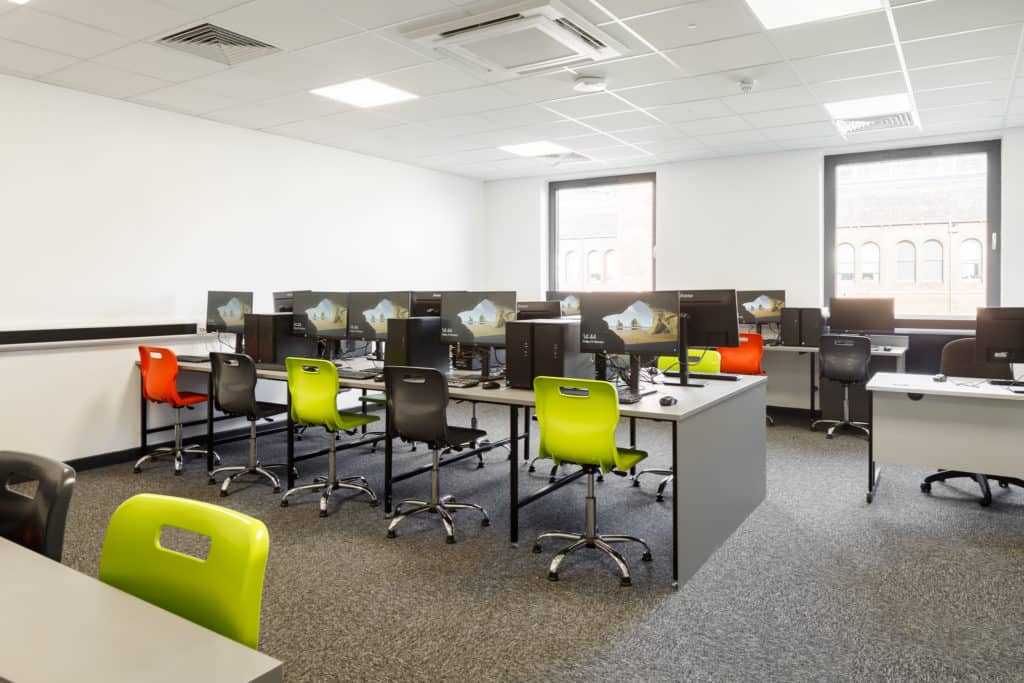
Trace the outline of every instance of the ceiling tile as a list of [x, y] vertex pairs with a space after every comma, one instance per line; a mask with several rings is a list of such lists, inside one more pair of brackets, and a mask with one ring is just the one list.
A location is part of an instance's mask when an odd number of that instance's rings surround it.
[[0, 72], [26, 77], [36, 77], [68, 66], [79, 60], [75, 58], [28, 45], [11, 41], [0, 39]]
[[591, 133], [591, 134], [579, 136], [573, 136], [565, 138], [553, 138], [551, 139], [575, 151], [585, 152], [596, 149], [599, 149], [620, 144], [613, 138], [603, 134]]
[[269, 99], [287, 94], [297, 89], [291, 84], [256, 77], [235, 68], [208, 75], [188, 82], [192, 86], [211, 93], [248, 102]]
[[795, 87], [782, 89], [748, 93], [723, 98], [723, 102], [733, 110], [738, 113], [756, 112], [777, 109], [788, 109], [816, 104], [815, 99], [806, 87]]
[[744, 0], [717, 0], [713, 2], [697, 2], [683, 5], [674, 9], [634, 19], [625, 23], [662, 51], [687, 45], [691, 45], [739, 35], [761, 32], [761, 27], [750, 11]]
[[724, 96], [742, 93], [741, 82], [746, 81], [754, 81], [754, 92], [764, 91], [797, 86], [802, 84], [800, 79], [788, 63], [782, 62], [749, 67], [722, 73], [702, 75], [696, 78], [697, 82], [705, 87], [706, 92], [712, 93], [716, 96]]
[[916, 69], [909, 71], [911, 83], [915, 90], [923, 90], [978, 83], [1012, 79], [1015, 62], [1015, 57], [998, 57], [994, 58]]
[[562, 120], [561, 116], [541, 106], [530, 104], [504, 109], [499, 109], [482, 112], [478, 115], [501, 126], [530, 125], [540, 123], [547, 123]]
[[751, 125], [743, 118], [739, 116], [731, 116], [687, 122], [678, 124], [678, 128], [688, 134], [696, 136], [702, 136], [733, 132], [751, 129]]
[[805, 106], [748, 113], [744, 114], [744, 118], [754, 127], [763, 128], [794, 125], [804, 123], [830, 120], [826, 111], [823, 107], [816, 105]]
[[648, 159], [652, 156], [644, 150], [632, 146], [621, 145], [617, 146], [592, 151], [586, 155], [596, 160], [603, 161], [607, 161], [633, 159]]
[[1016, 54], [1021, 40], [1022, 25], [1014, 25], [907, 42], [903, 42], [904, 55], [909, 69], [967, 60]]
[[131, 41], [123, 37], [59, 17], [35, 11], [27, 7], [20, 7], [12, 11], [0, 15], [0, 37], [84, 59], [121, 47]]
[[825, 55], [792, 61], [792, 66], [805, 82], [810, 83], [897, 72], [901, 70], [898, 54], [893, 44], [885, 46], [829, 55]]
[[273, 126], [264, 130], [268, 132], [313, 141], [331, 140], [338, 143], [345, 134], [355, 138], [368, 132], [402, 125], [402, 121], [363, 110], [351, 111]]
[[898, 7], [893, 10], [895, 20], [900, 37], [904, 41], [980, 28], [984, 28], [1024, 21], [1024, 3], [1019, 0], [987, 0], [977, 1], [953, 0], [932, 0], [932, 1]]
[[646, 109], [648, 113], [667, 123], [675, 123], [685, 121], [690, 121], [731, 115], [733, 111], [718, 99], [707, 99], [664, 106], [650, 107]]
[[761, 132], [754, 130], [741, 131], [709, 135], [697, 136], [698, 140], [707, 145], [714, 148], [729, 147], [731, 148], [739, 146], [756, 145], [768, 142]]
[[498, 129], [502, 127], [478, 115], [463, 115], [429, 121], [423, 125], [434, 134], [449, 136], [456, 136]]
[[657, 121], [638, 111], [620, 113], [593, 117], [584, 120], [586, 124], [595, 128], [603, 132], [613, 132], [619, 130], [624, 130], [645, 127], [656, 124]]
[[439, 94], [435, 96], [388, 105], [381, 108], [389, 114], [408, 120], [423, 121], [465, 114], [482, 112], [494, 109], [503, 109], [522, 104], [522, 99], [509, 94], [495, 86], [491, 85]]
[[[601, 4], [618, 18], [622, 19], [675, 7], [689, 0], [602, 0]], [[602, 21], [608, 21], [607, 15], [602, 13], [603, 17]]]
[[680, 68], [685, 76], [691, 76], [737, 69], [746, 67], [779, 62], [783, 58], [764, 32], [679, 48], [666, 53]]
[[905, 93], [907, 89], [902, 73], [898, 73], [849, 79], [815, 84], [810, 86], [811, 90], [820, 98], [821, 102], [832, 102], [900, 93]]
[[673, 66], [660, 56], [655, 54], [650, 54], [610, 63], [604, 63], [576, 69], [578, 76], [602, 77], [606, 80], [609, 90], [615, 90], [639, 85], [676, 79], [682, 76], [680, 70]]
[[941, 135], [965, 133], [976, 133], [984, 131], [990, 131], [999, 130], [1004, 127], [1005, 118], [1001, 115], [960, 121], [938, 122], [927, 126], [926, 131], [926, 135]]
[[639, 38], [635, 30], [631, 31], [626, 29], [624, 24], [611, 23], [599, 26], [606, 34], [623, 45], [626, 49], [626, 54], [634, 57], [653, 53], [652, 47], [647, 43], [651, 42], [645, 37]]
[[106, 65], [172, 82], [186, 81], [226, 69], [225, 65], [162, 46], [139, 42], [97, 57], [93, 61]]
[[457, 68], [442, 62], [429, 62], [378, 75], [377, 79], [390, 85], [423, 96], [428, 96], [450, 91], [458, 90], [485, 85], [486, 81], [470, 73], [467, 69]]
[[364, 33], [359, 35], [324, 43], [299, 52], [298, 55], [313, 62], [324, 64], [345, 64], [346, 68], [364, 76], [376, 75], [429, 62], [428, 58], [417, 52], [394, 42], [370, 33]]
[[324, 116], [344, 110], [347, 106], [329, 99], [306, 93], [299, 93], [256, 103], [249, 103], [219, 110], [206, 114], [206, 118], [247, 128], [260, 129], [297, 121]]
[[124, 98], [165, 87], [170, 83], [156, 79], [89, 62], [79, 62], [66, 68], [49, 74], [41, 78], [45, 82], [112, 97]]
[[1012, 81], [993, 81], [995, 82], [982, 83], [931, 90], [915, 90], [915, 100], [918, 107], [924, 109], [958, 105], [966, 102], [1004, 98], [1008, 96]]
[[842, 147], [848, 143], [836, 132], [833, 132], [831, 135], [811, 138], [804, 138], [793, 140], [786, 140], [785, 145], [786, 150], [795, 149], [824, 149]]
[[770, 140], [783, 142], [794, 139], [820, 137], [826, 137], [837, 134], [834, 125], [830, 122], [815, 122], [813, 123], [805, 123], [787, 126], [760, 129], [764, 136]]
[[1016, 97], [1011, 100], [1008, 113], [1014, 116], [1024, 116], [1024, 97]]
[[289, 0], [253, 0], [245, 4], [210, 17], [210, 22], [287, 50], [296, 50], [323, 42], [354, 34], [360, 31], [360, 27], [344, 20], [341, 8], [327, 0], [304, 0], [300, 3]]
[[131, 39], [138, 40], [151, 36], [161, 35], [191, 20], [190, 15], [149, 0], [33, 0], [32, 7], [37, 10], [102, 29]]
[[179, 84], [142, 94], [133, 98], [135, 101], [183, 113], [198, 115], [239, 104], [238, 100], [199, 89], [187, 84]]
[[499, 88], [513, 95], [535, 102], [566, 98], [574, 95], [573, 84], [575, 77], [567, 72], [559, 72], [553, 74], [512, 79], [498, 84]]
[[634, 110], [629, 104], [609, 94], [601, 93], [580, 96], [561, 100], [557, 100], [545, 103], [548, 108], [571, 118], [581, 118]]
[[833, 20], [775, 29], [768, 34], [785, 57], [795, 59], [886, 45], [894, 41], [884, 12], [875, 12]]
[[354, 79], [362, 75], [352, 64], [345, 60], [329, 59], [322, 56], [318, 59], [304, 51], [298, 52], [281, 52], [244, 63], [233, 70], [253, 77], [289, 86], [290, 90], [305, 91]]
[[206, 17], [218, 13], [239, 5], [244, 4], [251, 0], [159, 0], [160, 3], [183, 12], [195, 18]]
[[1009, 128], [1024, 127], [1024, 114], [1020, 114], [1012, 116], [1006, 118], [1006, 127]]
[[734, 91], [739, 86], [731, 85], [725, 90], [720, 82], [714, 83], [697, 77], [621, 90], [617, 93], [635, 105], [642, 107], [648, 107], [666, 105], [695, 100], [711, 99]]
[[1006, 100], [991, 100], [987, 101], [970, 103], [955, 106], [933, 109], [922, 109], [919, 113], [922, 126], [926, 128], [939, 124], [951, 122], [966, 121], [989, 117], [1002, 116], [1006, 110]]
[[336, 13], [350, 22], [367, 29], [373, 29], [453, 10], [453, 6], [446, 0], [340, 0], [335, 2]]
[[648, 127], [626, 130], [616, 132], [615, 137], [621, 140], [636, 144], [673, 142], [684, 140], [689, 140], [692, 145], [693, 143], [686, 134], [676, 128], [668, 126], [652, 126]]

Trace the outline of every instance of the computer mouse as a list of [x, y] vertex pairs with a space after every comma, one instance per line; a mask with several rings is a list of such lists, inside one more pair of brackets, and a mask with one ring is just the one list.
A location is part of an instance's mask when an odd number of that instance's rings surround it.
[[383, 374], [381, 374], [376, 376], [373, 379], [374, 382], [378, 382], [382, 383], [386, 380]]
[[481, 384], [481, 388], [486, 390], [497, 389], [501, 386], [499, 382], [495, 381], [488, 381]]
[[661, 397], [659, 401], [660, 405], [666, 407], [675, 405], [679, 402], [674, 396], [666, 395]]
[[943, 382], [947, 381], [947, 376], [941, 373], [934, 376], [932, 377], [933, 381], [938, 382]]
[[893, 350], [891, 346], [884, 346], [882, 350], [888, 352]]

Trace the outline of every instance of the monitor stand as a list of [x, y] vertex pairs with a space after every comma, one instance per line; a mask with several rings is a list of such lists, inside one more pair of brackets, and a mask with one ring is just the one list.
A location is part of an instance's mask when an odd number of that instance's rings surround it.
[[678, 381], [673, 381], [673, 379], [666, 377], [663, 381], [664, 384], [685, 386], [698, 388], [707, 386], [707, 382], [693, 380], [689, 376], [688, 345], [687, 341], [688, 337], [687, 324], [688, 315], [682, 313], [679, 320], [679, 334], [678, 347], [679, 355], [678, 359], [679, 369]]
[[239, 354], [243, 354], [245, 352], [244, 347], [244, 335], [240, 333], [235, 333], [235, 353]]

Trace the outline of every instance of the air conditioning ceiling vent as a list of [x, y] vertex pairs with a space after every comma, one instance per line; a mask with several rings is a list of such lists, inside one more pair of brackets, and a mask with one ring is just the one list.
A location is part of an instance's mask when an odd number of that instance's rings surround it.
[[204, 23], [158, 39], [156, 43], [230, 66], [281, 51], [278, 47], [209, 23]]
[[917, 127], [912, 112], [901, 112], [885, 115], [852, 119], [838, 119], [834, 122], [839, 132], [845, 139], [848, 135], [874, 131]]

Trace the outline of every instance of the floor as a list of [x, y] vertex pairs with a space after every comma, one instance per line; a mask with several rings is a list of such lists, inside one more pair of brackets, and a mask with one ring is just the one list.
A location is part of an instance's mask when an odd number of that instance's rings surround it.
[[[182, 478], [172, 477], [168, 463], [154, 464], [136, 476], [128, 464], [81, 472], [69, 516], [64, 562], [95, 576], [106, 522], [118, 503], [139, 491], [179, 495], [222, 504], [261, 518], [269, 528], [272, 548], [265, 581], [260, 649], [284, 661], [286, 681], [534, 681], [642, 681], [965, 680], [1016, 681], [1024, 680], [1024, 622], [1016, 611], [1024, 601], [1024, 491], [995, 488], [992, 507], [980, 508], [974, 482], [935, 485], [929, 497], [917, 488], [925, 469], [887, 466], [874, 504], [865, 504], [866, 441], [853, 435], [830, 440], [808, 431], [804, 420], [782, 418], [768, 432], [768, 495], [765, 502], [691, 580], [677, 591], [670, 589], [671, 502], [655, 503], [653, 476], [639, 489], [612, 475], [598, 487], [598, 509], [602, 532], [644, 535], [654, 549], [654, 563], [641, 563], [639, 550], [628, 551], [634, 586], [620, 589], [612, 564], [597, 553], [580, 552], [564, 563], [560, 582], [548, 582], [545, 569], [557, 544], [531, 554], [532, 538], [542, 530], [581, 528], [585, 481], [579, 480], [521, 512], [521, 547], [508, 544], [505, 451], [490, 452], [483, 470], [467, 459], [442, 470], [442, 491], [488, 507], [493, 526], [483, 529], [471, 513], [456, 516], [457, 544], [446, 546], [441, 526], [431, 515], [407, 522], [396, 539], [386, 539], [382, 507], [371, 508], [363, 497], [342, 494], [333, 502], [331, 516], [319, 519], [315, 494], [281, 509], [265, 484], [240, 485], [225, 499], [207, 482], [202, 462], [193, 461]], [[340, 472], [365, 475], [381, 494], [382, 455], [360, 450], [340, 457]], [[669, 433], [665, 427], [643, 425], [640, 446], [649, 450], [651, 466], [668, 465]], [[505, 410], [481, 407], [481, 426], [500, 436], [508, 423]], [[418, 477], [396, 484], [396, 498], [424, 496], [430, 478]], [[284, 436], [274, 435], [260, 441], [263, 462], [283, 460]], [[396, 471], [429, 462], [429, 454], [396, 447]], [[221, 448], [225, 462], [244, 461], [246, 446], [244, 441]], [[547, 468], [529, 475], [522, 466], [521, 487], [546, 484]], [[323, 458], [302, 466], [303, 481], [327, 469]], [[299, 448], [323, 447], [324, 437], [310, 434]], [[466, 406], [453, 407], [452, 421], [467, 424]]]

